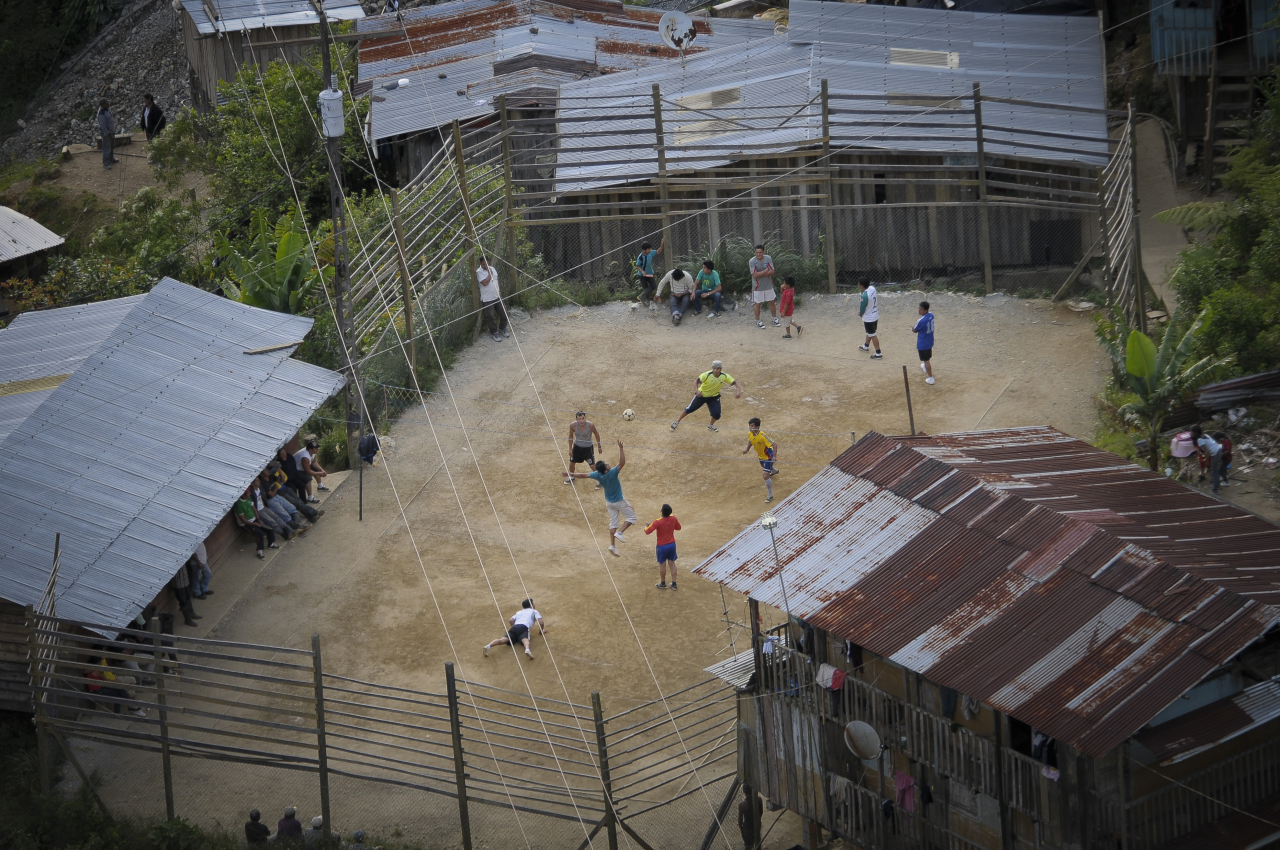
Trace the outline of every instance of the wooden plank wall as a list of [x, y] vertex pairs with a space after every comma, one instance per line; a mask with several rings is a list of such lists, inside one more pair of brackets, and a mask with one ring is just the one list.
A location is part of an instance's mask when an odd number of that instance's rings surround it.
[[0, 710], [31, 713], [32, 704], [28, 658], [28, 636], [23, 607], [0, 599]]
[[183, 11], [183, 35], [192, 76], [193, 99], [197, 110], [206, 111], [216, 108], [218, 82], [234, 80], [241, 67], [248, 61], [265, 67], [269, 62], [279, 60], [295, 64], [302, 60], [310, 45], [273, 46], [274, 42], [311, 37], [315, 30], [308, 26], [275, 27], [249, 31], [247, 42], [244, 33], [228, 33], [221, 36], [200, 34], [188, 13]]

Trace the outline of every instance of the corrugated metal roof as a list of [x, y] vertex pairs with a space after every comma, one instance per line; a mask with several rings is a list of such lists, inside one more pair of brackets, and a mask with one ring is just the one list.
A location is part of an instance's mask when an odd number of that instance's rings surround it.
[[1273, 679], [1250, 686], [1237, 694], [1191, 711], [1158, 726], [1143, 731], [1134, 739], [1152, 752], [1161, 764], [1171, 764], [1184, 760], [1228, 741], [1280, 717], [1280, 680]]
[[7, 207], [0, 206], [0, 263], [9, 262], [42, 251], [58, 247], [64, 243], [64, 238], [44, 227], [29, 217]]
[[[319, 21], [310, 0], [181, 0], [183, 8], [190, 15], [200, 35], [211, 35], [217, 32], [236, 32], [274, 27], [313, 25]], [[331, 21], [359, 20], [365, 16], [359, 0], [325, 0], [324, 7], [327, 19]], [[217, 21], [211, 19], [205, 8], [212, 9]]]
[[[564, 138], [559, 152], [558, 187], [563, 192], [611, 185], [610, 175], [635, 174], [637, 162], [656, 164], [651, 117], [617, 120], [615, 114], [651, 113], [651, 86], [658, 83], [668, 101], [735, 88], [739, 96], [731, 116], [740, 126], [717, 128], [713, 144], [731, 146], [712, 154], [681, 152], [682, 137], [708, 144], [708, 115], [692, 112], [664, 111], [669, 168], [693, 169], [731, 162], [744, 151], [760, 152], [760, 145], [795, 148], [820, 137], [821, 109], [815, 104], [786, 120], [773, 107], [793, 109], [820, 94], [821, 80], [827, 78], [832, 106], [832, 146], [875, 149], [975, 153], [974, 119], [965, 100], [962, 111], [901, 104], [904, 96], [971, 97], [973, 82], [981, 83], [983, 95], [1097, 109], [1106, 107], [1101, 48], [1095, 18], [987, 14], [868, 4], [796, 0], [790, 5], [789, 31], [736, 50], [716, 50], [674, 63], [567, 84], [561, 88], [561, 115], [586, 120], [573, 129], [607, 135]], [[1101, 114], [983, 103], [986, 153], [1030, 156], [1091, 164], [1107, 162], [1106, 123]], [[999, 127], [1027, 128], [1097, 140], [1030, 138]], [[573, 149], [608, 145], [618, 148], [606, 153]], [[628, 159], [625, 165], [591, 165], [593, 161]], [[840, 95], [884, 96], [842, 101]], [[851, 109], [877, 112], [873, 115], [849, 115]], [[749, 117], [772, 113], [772, 120]]]
[[907, 439], [870, 434], [776, 507], [780, 575], [767, 532], [753, 524], [694, 570], [698, 574], [783, 609], [944, 685], [976, 697], [1093, 755], [1103, 755], [1280, 619], [1280, 528], [1045, 426]]
[[126, 315], [144, 297], [140, 295], [91, 304], [23, 313], [0, 333], [0, 441], [27, 418], [56, 388], [56, 384], [40, 380], [69, 375], [112, 334]]
[[[59, 615], [106, 625], [124, 626], [161, 590], [276, 451], [344, 381], [339, 374], [290, 359], [291, 349], [247, 356], [243, 351], [303, 339], [313, 320], [247, 307], [166, 278], [145, 296], [135, 300], [106, 337], [37, 408], [0, 443], [0, 513], [7, 518], [0, 531], [0, 597], [19, 604], [36, 603], [49, 574], [55, 533], [62, 533], [62, 564], [57, 592]], [[0, 331], [0, 350], [4, 350], [13, 327]], [[31, 346], [57, 335], [47, 334], [28, 339]]]
[[[371, 104], [372, 139], [419, 132], [492, 112], [498, 94], [519, 90], [521, 79], [502, 85], [504, 63], [535, 57], [546, 58], [546, 70], [565, 72], [577, 68], [575, 75], [618, 72], [672, 60], [679, 54], [664, 46], [656, 28], [662, 13], [607, 0], [456, 0], [403, 12], [403, 26], [407, 35], [366, 39], [361, 45], [359, 75], [362, 82], [393, 77], [410, 79], [412, 85], [386, 93], [375, 90], [384, 100]], [[773, 34], [773, 22], [735, 19], [699, 20], [699, 36], [692, 53], [728, 46], [739, 46]], [[357, 26], [365, 32], [399, 27], [393, 15], [367, 18]], [[483, 93], [483, 98], [472, 97], [468, 90]]]

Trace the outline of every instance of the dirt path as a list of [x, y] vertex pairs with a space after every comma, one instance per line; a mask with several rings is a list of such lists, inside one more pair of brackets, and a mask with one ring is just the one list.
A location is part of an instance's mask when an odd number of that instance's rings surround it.
[[1195, 197], [1185, 189], [1175, 188], [1169, 166], [1167, 148], [1159, 123], [1151, 119], [1139, 125], [1136, 132], [1138, 145], [1137, 170], [1138, 174], [1139, 222], [1142, 247], [1143, 266], [1154, 289], [1170, 310], [1176, 309], [1176, 299], [1171, 288], [1167, 284], [1169, 274], [1180, 252], [1189, 245], [1182, 227], [1157, 221], [1152, 217], [1163, 211], [1192, 201]]
[[[357, 476], [350, 478], [328, 502], [329, 515], [316, 531], [275, 559], [212, 633], [219, 638], [303, 646], [314, 630], [324, 635], [329, 669], [392, 684], [426, 687], [439, 683], [443, 663], [457, 653], [464, 677], [554, 696], [566, 689], [577, 699], [600, 689], [609, 711], [682, 687], [731, 649], [719, 587], [687, 576], [677, 592], [656, 590], [652, 539], [632, 530], [620, 559], [608, 555], [604, 500], [587, 482], [563, 486], [557, 452], [575, 408], [586, 409], [605, 435], [605, 458], [616, 462], [618, 438], [628, 443], [623, 489], [645, 522], [669, 501], [685, 528], [678, 536], [681, 567], [692, 568], [766, 508], [758, 465], [742, 455], [746, 417], [758, 414], [781, 446], [778, 496], [790, 493], [848, 445], [850, 432], [907, 430], [901, 364], [911, 377], [917, 428], [934, 432], [1046, 422], [1087, 438], [1094, 420], [1092, 401], [1106, 374], [1089, 317], [1038, 301], [934, 295], [938, 318], [937, 386], [924, 385], [908, 329], [920, 295], [889, 293], [881, 298], [885, 360], [873, 362], [855, 348], [856, 300], [847, 296], [807, 297], [798, 312], [807, 332], [800, 340], [783, 340], [776, 329], [757, 330], [743, 312], [711, 322], [694, 316], [676, 329], [665, 318], [627, 312], [625, 304], [543, 314], [517, 326], [519, 344], [484, 340], [462, 355], [449, 378], [460, 409], [440, 400], [400, 418], [389, 463], [365, 473], [364, 522], [357, 522]], [[711, 434], [700, 412], [673, 434], [667, 426], [691, 395], [693, 376], [719, 357], [747, 389], [741, 402], [726, 397], [723, 428]], [[527, 594], [534, 598], [551, 628], [531, 663], [500, 652], [485, 660], [479, 646], [503, 633], [504, 620]], [[731, 617], [743, 620], [743, 599], [728, 599]], [[525, 375], [522, 356], [530, 365], [538, 393]], [[627, 406], [638, 413], [634, 423], [621, 420]], [[410, 527], [399, 520], [398, 503], [404, 504]], [[554, 429], [553, 444], [539, 399]]]

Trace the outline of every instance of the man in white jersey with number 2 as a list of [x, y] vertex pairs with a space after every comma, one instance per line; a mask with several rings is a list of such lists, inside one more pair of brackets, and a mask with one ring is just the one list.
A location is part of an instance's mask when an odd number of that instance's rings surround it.
[[858, 347], [860, 351], [868, 351], [874, 344], [874, 352], [870, 359], [882, 359], [882, 354], [877, 334], [878, 324], [878, 315], [877, 292], [875, 287], [868, 278], [861, 278], [858, 283], [862, 291], [860, 296], [859, 313], [863, 323], [866, 337], [864, 343]]

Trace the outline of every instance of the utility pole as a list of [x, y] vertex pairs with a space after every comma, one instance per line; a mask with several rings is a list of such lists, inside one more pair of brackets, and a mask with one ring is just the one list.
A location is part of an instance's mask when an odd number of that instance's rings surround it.
[[319, 107], [328, 163], [330, 194], [330, 205], [334, 244], [334, 277], [333, 281], [336, 327], [342, 352], [340, 369], [347, 379], [343, 390], [344, 410], [347, 434], [347, 451], [350, 467], [354, 469], [361, 462], [357, 447], [365, 419], [364, 406], [359, 398], [353, 399], [359, 380], [356, 358], [351, 342], [352, 330], [349, 325], [350, 311], [346, 303], [348, 287], [345, 207], [341, 179], [341, 159], [340, 144], [345, 130], [344, 97], [331, 66], [331, 38], [322, 0], [310, 0], [317, 14], [321, 44], [323, 82], [328, 86], [319, 94]]

